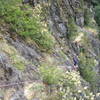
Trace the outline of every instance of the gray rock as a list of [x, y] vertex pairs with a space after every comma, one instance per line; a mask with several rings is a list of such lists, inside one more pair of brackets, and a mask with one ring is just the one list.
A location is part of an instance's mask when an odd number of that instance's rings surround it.
[[76, 24], [81, 27], [85, 26], [84, 25], [84, 15], [80, 13], [79, 12], [76, 16]]
[[67, 31], [67, 30], [64, 24], [62, 22], [61, 24], [60, 22], [59, 27], [61, 31], [61, 32], [65, 34]]
[[10, 100], [27, 100], [26, 97], [25, 98], [23, 91], [25, 90], [21, 91], [18, 91], [13, 94]]

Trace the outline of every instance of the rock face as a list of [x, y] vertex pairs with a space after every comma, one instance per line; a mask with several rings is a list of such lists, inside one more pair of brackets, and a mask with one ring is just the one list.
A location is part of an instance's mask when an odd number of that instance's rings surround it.
[[83, 6], [84, 8], [83, 0], [54, 0], [51, 5], [51, 6], [52, 13], [51, 14], [55, 20], [56, 22], [58, 19], [58, 22], [66, 22], [66, 24], [68, 24], [68, 20], [69, 18], [73, 18], [75, 20], [76, 24], [82, 27], [84, 26], [84, 11], [82, 10], [84, 10]]
[[1, 73], [0, 78], [1, 79], [3, 83], [1, 84], [4, 84], [5, 82], [9, 82], [7, 83], [11, 82], [15, 82], [19, 80], [20, 78], [20, 72], [19, 72], [15, 69], [14, 68], [10, 62], [10, 61], [9, 57], [5, 54], [6, 53], [0, 52], [0, 70], [1, 68], [0, 72], [1, 71], [0, 75]]
[[[8, 36], [7, 37], [3, 36], [2, 37], [2, 41], [0, 41], [0, 99], [3, 100], [27, 100], [25, 96], [24, 95], [24, 90], [23, 86], [27, 83], [25, 82], [31, 83], [35, 81], [40, 80], [37, 69], [36, 67], [39, 66], [39, 60], [41, 56], [41, 55], [38, 50], [36, 52], [35, 47], [34, 45], [34, 49], [31, 47], [18, 40], [19, 41], [15, 41]], [[9, 41], [9, 45], [8, 43]], [[37, 52], [39, 53], [36, 53]]]
[[83, 12], [81, 15], [81, 13], [77, 15], [76, 16], [76, 21], [77, 25], [81, 26], [82, 28], [84, 25], [84, 17]]

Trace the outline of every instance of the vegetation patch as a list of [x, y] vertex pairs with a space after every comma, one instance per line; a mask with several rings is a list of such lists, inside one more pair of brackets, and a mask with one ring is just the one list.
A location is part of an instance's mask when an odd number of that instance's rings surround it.
[[59, 93], [59, 97], [60, 99], [58, 100], [82, 100], [80, 99], [85, 100], [85, 99], [88, 100], [94, 100], [94, 96], [93, 93], [91, 93], [88, 87], [89, 86], [85, 86], [87, 85], [85, 84], [84, 85], [83, 87], [82, 83], [85, 83], [87, 82], [83, 81], [78, 72], [73, 71], [71, 72], [67, 72], [64, 74], [64, 78], [62, 78], [62, 81], [60, 83], [60, 89], [58, 95]]
[[23, 71], [25, 68], [26, 61], [25, 63], [25, 61], [21, 56], [17, 55], [12, 55], [14, 56], [11, 56], [12, 63], [14, 67], [15, 67], [19, 70]]
[[[51, 93], [53, 95], [47, 94], [47, 97], [45, 97], [49, 100], [52, 100], [49, 98], [52, 98], [54, 100], [82, 100], [80, 99], [86, 100], [84, 99], [89, 100], [94, 100], [94, 96], [92, 92], [89, 89], [89, 87], [87, 83], [85, 83], [87, 82], [83, 80], [80, 75], [79, 72], [73, 71], [69, 72], [67, 71], [64, 73], [61, 72], [61, 68], [59, 71], [56, 67], [52, 66], [50, 66], [44, 65], [40, 67], [41, 76], [42, 76], [44, 83], [48, 84], [50, 86], [51, 84], [51, 86], [56, 84], [58, 87], [58, 88], [56, 87], [54, 92], [54, 90], [52, 91], [52, 89], [54, 88], [50, 87], [52, 92]], [[84, 86], [82, 85], [83, 83], [84, 85]]]
[[89, 8], [85, 7], [87, 8], [84, 8], [84, 23], [86, 26], [90, 26], [92, 23], [92, 13], [91, 13]]
[[4, 39], [1, 43], [0, 41], [0, 51], [2, 51], [8, 55], [10, 59], [12, 64], [13, 64], [13, 66], [19, 70], [23, 71], [25, 68], [25, 66], [26, 62], [24, 58], [20, 56], [20, 55], [13, 46], [12, 46], [8, 44], [7, 44], [5, 40]]
[[43, 23], [42, 18], [44, 17], [41, 17], [41, 11], [42, 13], [41, 9], [42, 10], [41, 6], [36, 7], [34, 10], [29, 6], [28, 5], [24, 6], [20, 4], [21, 2], [21, 0], [1, 0], [0, 3], [0, 15], [3, 20], [10, 25], [10, 30], [11, 32], [15, 32], [21, 36], [23, 36], [25, 38], [29, 37], [34, 41], [43, 49], [44, 49], [48, 50], [52, 48], [54, 44], [54, 39], [50, 32], [49, 31], [46, 25], [46, 23]]
[[80, 67], [79, 70], [81, 74], [84, 79], [92, 84], [92, 86], [94, 86], [96, 81], [96, 74], [95, 67], [96, 63], [95, 65], [95, 60], [93, 58], [89, 57], [82, 53], [81, 52], [79, 59], [80, 62], [79, 63]]
[[68, 21], [68, 30], [69, 28], [68, 33], [69, 33], [68, 36], [69, 39], [73, 39], [77, 34], [77, 27], [73, 18], [72, 17], [70, 18], [69, 16]]
[[40, 73], [43, 79], [43, 81], [44, 83], [49, 85], [56, 84], [58, 83], [61, 78], [63, 73], [61, 72], [63, 71], [55, 66], [43, 65], [40, 67]]
[[95, 15], [95, 19], [98, 25], [100, 26], [100, 4], [98, 4], [95, 8], [95, 13], [96, 11]]
[[[95, 13], [94, 16], [95, 19], [97, 24], [98, 24], [99, 28], [99, 33], [100, 33], [100, 0], [92, 0], [92, 5], [93, 3]], [[98, 33], [99, 38], [100, 40], [100, 34], [99, 35]]]

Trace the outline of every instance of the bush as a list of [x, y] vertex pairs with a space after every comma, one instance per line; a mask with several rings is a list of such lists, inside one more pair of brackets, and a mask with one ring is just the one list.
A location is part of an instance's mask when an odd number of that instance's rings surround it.
[[[86, 82], [81, 78], [79, 73], [74, 71], [70, 71], [72, 72], [66, 72], [64, 76], [64, 78], [62, 78], [62, 80], [60, 84], [60, 85], [59, 94], [58, 92], [60, 99], [61, 100], [94, 100], [94, 98], [93, 93], [90, 92], [89, 87], [88, 87]], [[84, 86], [82, 85], [84, 82]]]
[[92, 4], [94, 5], [94, 9], [95, 13], [94, 17], [96, 21], [97, 25], [98, 23], [99, 29], [99, 33], [100, 31], [100, 0], [92, 0]]
[[94, 6], [100, 4], [100, 0], [91, 0], [91, 1]]
[[47, 50], [52, 48], [54, 44], [54, 39], [51, 34], [48, 30], [48, 29], [41, 20], [42, 16], [41, 18], [41, 11], [42, 13], [41, 9], [43, 9], [39, 6], [33, 10], [32, 8], [27, 5], [25, 6], [19, 6], [19, 1], [22, 1], [20, 0], [1, 0], [0, 3], [0, 16], [2, 16], [2, 19], [6, 21], [5, 22], [9, 24], [10, 26], [10, 30], [11, 32], [15, 32], [21, 36], [25, 37], [25, 38], [29, 37], [34, 41], [41, 47], [43, 48], [41, 49], [45, 49]]
[[95, 85], [96, 79], [96, 73], [94, 69], [95, 69], [95, 63], [93, 58], [88, 58], [83, 54], [81, 54], [79, 58], [80, 62], [79, 63], [80, 68], [79, 69], [80, 73], [84, 79], [88, 82], [92, 84], [92, 86]]
[[76, 27], [74, 19], [71, 17], [69, 17], [68, 20], [68, 39], [71, 39], [78, 34], [76, 34], [77, 32], [77, 27]]
[[95, 7], [95, 19], [98, 25], [100, 26], [100, 5], [99, 5]]
[[44, 65], [40, 67], [40, 72], [43, 79], [43, 82], [46, 84], [50, 85], [54, 84], [58, 84], [58, 83], [62, 76], [62, 70], [58, 68], [57, 68], [54, 66], [53, 66]]
[[87, 8], [85, 8], [84, 11], [84, 23], [86, 26], [90, 26], [92, 22], [91, 23], [92, 19], [92, 15], [89, 9]]

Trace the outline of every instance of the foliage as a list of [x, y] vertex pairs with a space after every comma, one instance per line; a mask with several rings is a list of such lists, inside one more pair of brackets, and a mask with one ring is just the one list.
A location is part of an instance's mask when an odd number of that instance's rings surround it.
[[19, 70], [23, 71], [25, 68], [25, 64], [26, 62], [21, 56], [17, 55], [12, 55], [11, 58], [13, 66], [17, 68]]
[[51, 34], [48, 30], [47, 26], [40, 20], [42, 20], [41, 13], [42, 12], [41, 9], [43, 9], [39, 6], [33, 10], [32, 8], [28, 6], [29, 5], [23, 6], [19, 5], [19, 1], [22, 1], [20, 0], [1, 0], [0, 3], [0, 15], [3, 20], [5, 20], [5, 22], [9, 24], [10, 28], [11, 33], [12, 32], [15, 32], [20, 35], [26, 38], [29, 37], [35, 41], [38, 45], [44, 49], [48, 49], [47, 50], [52, 48], [54, 44], [54, 39]]
[[8, 42], [5, 40], [2, 42], [0, 42], [0, 51], [5, 52], [8, 56], [13, 66], [17, 69], [23, 71], [25, 69], [25, 65], [27, 62], [24, 58], [20, 56], [20, 55], [13, 46], [12, 46], [6, 43]]
[[57, 68], [54, 66], [42, 65], [40, 68], [40, 72], [44, 82], [45, 83], [49, 85], [56, 84], [58, 83], [62, 76], [62, 70], [58, 68]]
[[86, 26], [91, 25], [92, 16], [90, 10], [91, 9], [85, 8], [84, 9], [84, 23]]
[[83, 85], [85, 86], [81, 85], [84, 83], [87, 83], [83, 81], [80, 76], [78, 72], [73, 71], [71, 72], [66, 72], [64, 75], [64, 77], [60, 83], [60, 85], [59, 94], [61, 99], [59, 100], [94, 100], [94, 96], [93, 93], [91, 93], [88, 87], [87, 85], [86, 87], [86, 84]]
[[82, 76], [85, 80], [89, 82], [93, 85], [95, 85], [96, 79], [96, 73], [94, 69], [95, 67], [95, 62], [93, 58], [89, 58], [84, 55], [86, 54], [81, 53], [79, 58], [80, 62], [79, 61], [80, 67], [80, 69], [79, 69]]
[[98, 4], [100, 4], [100, 0], [91, 0], [91, 1], [94, 6]]
[[[84, 99], [89, 100], [94, 100], [94, 96], [93, 93], [90, 92], [89, 88], [88, 83], [85, 83], [87, 82], [83, 80], [80, 75], [79, 72], [73, 71], [69, 72], [67, 71], [64, 73], [60, 72], [62, 71], [56, 68], [57, 67], [44, 65], [40, 67], [40, 71], [44, 82], [45, 83], [49, 85], [57, 84], [58, 88], [56, 89], [58, 90], [52, 91], [52, 87], [51, 89], [52, 93], [51, 93], [52, 95], [48, 96], [50, 95], [47, 95], [48, 99], [49, 100], [49, 99], [52, 100], [49, 98], [55, 98], [55, 99], [56, 100], [86, 100]], [[54, 93], [56, 95], [53, 95]], [[54, 97], [58, 97], [56, 98]]]
[[99, 5], [95, 7], [95, 13], [96, 11], [95, 15], [95, 19], [98, 25], [100, 26], [100, 5]]
[[[94, 10], [95, 12], [94, 17], [96, 21], [97, 25], [98, 23], [99, 29], [99, 33], [100, 31], [100, 0], [92, 0], [92, 4], [94, 5]], [[99, 36], [100, 38], [100, 33]]]
[[70, 39], [74, 36], [76, 35], [77, 31], [77, 27], [76, 27], [74, 19], [71, 17], [69, 17], [68, 20], [68, 32], [69, 30], [68, 38]]

